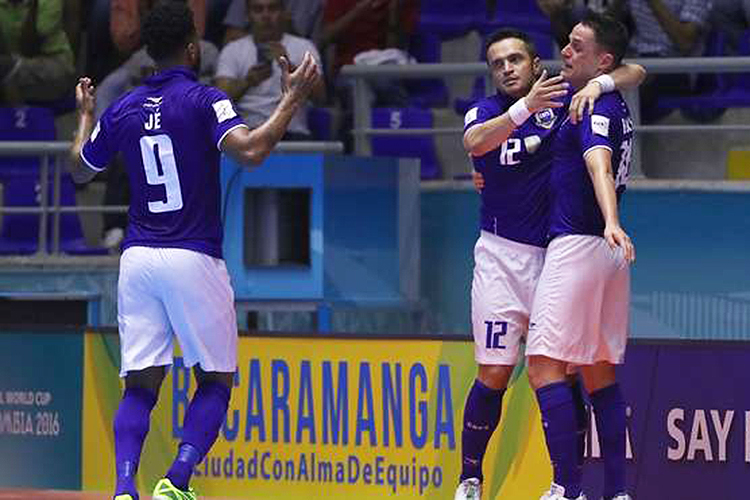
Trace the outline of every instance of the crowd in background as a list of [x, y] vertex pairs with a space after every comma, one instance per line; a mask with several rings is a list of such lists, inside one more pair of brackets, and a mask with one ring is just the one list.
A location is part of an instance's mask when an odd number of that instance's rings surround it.
[[[516, 0], [457, 2], [450, 0], [236, 0], [186, 0], [193, 11], [201, 43], [202, 61], [199, 78], [226, 91], [250, 126], [264, 122], [280, 97], [278, 57], [285, 54], [293, 65], [299, 64], [305, 52], [310, 51], [321, 64], [323, 77], [311, 98], [310, 106], [336, 108], [340, 119], [330, 135], [317, 133], [308, 122], [308, 110], [301, 110], [291, 125], [286, 140], [337, 139], [351, 147], [352, 84], [339, 74], [343, 64], [406, 63], [424, 58], [414, 49], [435, 34], [423, 14], [433, 15], [453, 3], [460, 9], [478, 8], [477, 17], [493, 20], [482, 28], [487, 31], [504, 25], [502, 4]], [[74, 111], [73, 86], [78, 75], [89, 75], [97, 86], [98, 112], [154, 72], [154, 63], [140, 44], [140, 22], [155, 0], [0, 0], [0, 106], [32, 105], [49, 107], [59, 114]], [[528, 11], [535, 17], [528, 25], [561, 46], [567, 43], [567, 33], [586, 11], [608, 12], [625, 21], [631, 33], [630, 56], [655, 57], [750, 54], [750, 0], [537, 0]], [[642, 121], [649, 123], [664, 115], [664, 109], [655, 104], [662, 94], [683, 95], [704, 91], [705, 82], [687, 74], [651, 75], [641, 89]], [[415, 86], [392, 80], [375, 84], [375, 106], [424, 105]], [[106, 199], [107, 204], [124, 204], [128, 197], [122, 169], [111, 168]], [[120, 229], [124, 222], [120, 215], [108, 215], [105, 230]], [[694, 112], [686, 115], [699, 120], [715, 118], [717, 114]], [[116, 230], [111, 242], [115, 244], [121, 236]], [[462, 36], [460, 28], [446, 36]], [[474, 54], [466, 60], [479, 60]]]

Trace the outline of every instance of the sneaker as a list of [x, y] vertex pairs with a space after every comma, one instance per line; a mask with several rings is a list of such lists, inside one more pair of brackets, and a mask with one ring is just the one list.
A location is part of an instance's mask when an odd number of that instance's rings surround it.
[[168, 478], [162, 478], [155, 486], [152, 496], [152, 500], [197, 500], [197, 496], [194, 490], [191, 488], [187, 491], [182, 490], [174, 486]]
[[621, 493], [611, 498], [613, 499], [610, 500], [632, 500], [632, 498], [629, 494], [625, 493]]
[[115, 496], [113, 500], [134, 500], [134, 498], [132, 495], [128, 494], [121, 494], [116, 496]]
[[481, 500], [481, 495], [482, 489], [480, 480], [477, 478], [467, 478], [460, 483], [455, 494], [454, 500]]
[[[566, 500], [565, 494], [565, 490], [562, 486], [552, 483], [549, 490], [539, 499], [542, 500]], [[587, 500], [586, 495], [582, 493], [574, 500]]]

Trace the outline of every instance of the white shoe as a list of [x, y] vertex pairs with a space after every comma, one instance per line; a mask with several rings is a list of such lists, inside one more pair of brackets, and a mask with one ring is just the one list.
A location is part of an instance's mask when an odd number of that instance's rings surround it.
[[480, 480], [477, 478], [467, 478], [460, 483], [455, 494], [454, 500], [481, 500], [481, 495], [482, 489]]
[[[549, 490], [539, 499], [542, 500], [566, 500], [565, 494], [565, 490], [562, 486], [552, 483]], [[586, 495], [582, 493], [574, 500], [587, 500]]]
[[611, 499], [613, 500], [632, 500], [632, 498], [629, 494], [625, 493], [621, 493]]

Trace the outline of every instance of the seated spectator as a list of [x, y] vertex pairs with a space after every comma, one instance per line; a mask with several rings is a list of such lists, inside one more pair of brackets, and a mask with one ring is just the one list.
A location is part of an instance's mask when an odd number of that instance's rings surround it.
[[[388, 51], [384, 56], [388, 60], [399, 59], [407, 62], [410, 58], [403, 49], [408, 46], [409, 38], [416, 27], [419, 12], [417, 0], [326, 0], [319, 46], [326, 52], [331, 85], [336, 88], [336, 97], [341, 109], [342, 118], [337, 138], [344, 142], [345, 150], [351, 153], [353, 144], [351, 133], [353, 122], [353, 96], [351, 80], [339, 77], [338, 72], [343, 65], [355, 64], [355, 57], [361, 55], [359, 63], [369, 64], [380, 58], [377, 51]], [[408, 105], [408, 93], [402, 81], [398, 79], [369, 80], [374, 96], [373, 105], [383, 107], [403, 107]]]
[[[630, 0], [624, 5], [625, 11], [631, 16], [634, 30], [630, 46], [635, 57], [673, 57], [702, 55], [708, 30], [709, 10], [710, 4], [705, 0]], [[695, 76], [684, 73], [679, 74], [651, 74], [640, 88], [641, 122], [650, 123], [668, 114], [669, 110], [660, 109], [658, 105], [659, 95], [686, 96], [694, 93]], [[691, 117], [699, 118], [696, 114]]]
[[568, 37], [573, 27], [590, 11], [601, 14], [607, 13], [612, 14], [618, 0], [536, 0], [540, 10], [546, 14], [550, 21], [554, 38], [561, 50], [568, 42]]
[[[605, 5], [598, 1], [537, 0], [540, 7], [551, 19], [558, 43], [567, 44], [567, 36], [562, 36], [563, 31], [568, 32], [577, 21], [575, 14], [589, 8], [600, 11], [605, 10], [626, 22], [631, 27], [630, 56], [639, 57], [668, 57], [697, 56], [702, 55], [709, 26], [710, 3], [705, 0], [612, 0]], [[695, 93], [695, 77], [685, 73], [677, 74], [650, 74], [640, 88], [640, 113], [642, 122], [650, 123], [665, 116], [669, 111], [658, 106], [659, 95], [686, 96]], [[691, 117], [702, 118], [696, 114], [691, 113]]]
[[[140, 34], [141, 22], [148, 10], [152, 7], [156, 0], [110, 0], [110, 33], [115, 46], [122, 56], [128, 57], [141, 46]], [[192, 9], [198, 35], [202, 39], [205, 31], [206, 11], [206, 0], [188, 0], [187, 2]]]
[[3, 89], [3, 105], [15, 105], [31, 102], [42, 104], [57, 100], [68, 93], [75, 77], [74, 55], [64, 29], [62, 0], [18, 0], [0, 2], [0, 79]]
[[[284, 31], [307, 39], [317, 40], [319, 34], [322, 18], [324, 0], [284, 0]], [[224, 19], [225, 30], [224, 39], [225, 44], [249, 34], [249, 25], [247, 9], [247, 0], [232, 0]]]
[[[282, 56], [286, 56], [293, 67], [301, 63], [305, 53], [309, 51], [320, 64], [320, 56], [312, 41], [284, 32], [284, 14], [281, 0], [248, 0], [248, 16], [251, 33], [228, 44], [221, 50], [215, 80], [216, 86], [225, 91], [236, 104], [238, 110], [243, 116], [248, 126], [253, 127], [264, 123], [276, 107], [282, 96], [281, 81], [281, 69], [277, 61]], [[307, 108], [301, 108], [293, 118], [284, 137], [287, 140], [310, 140], [311, 136], [307, 122]], [[313, 101], [321, 103], [325, 100], [325, 88], [323, 78], [319, 78], [318, 84], [311, 94]]]

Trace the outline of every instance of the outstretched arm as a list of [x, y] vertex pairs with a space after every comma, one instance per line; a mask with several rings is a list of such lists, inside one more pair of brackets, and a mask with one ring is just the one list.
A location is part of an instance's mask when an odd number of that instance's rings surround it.
[[613, 249], [617, 247], [621, 247], [628, 262], [632, 262], [635, 258], [635, 249], [629, 237], [620, 225], [618, 213], [617, 202], [614, 179], [611, 166], [611, 150], [604, 148], [595, 148], [588, 151], [584, 158], [594, 189], [597, 201], [605, 222], [604, 238]]
[[242, 127], [234, 128], [224, 139], [221, 144], [221, 149], [239, 162], [247, 165], [252, 164], [259, 164], [265, 159], [285, 133], [292, 118], [296, 112], [305, 102], [319, 77], [317, 65], [312, 55], [308, 52], [304, 57], [302, 63], [290, 74], [288, 61], [285, 57], [280, 59], [280, 64], [282, 68], [282, 99], [270, 117], [260, 126], [252, 130]]

